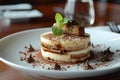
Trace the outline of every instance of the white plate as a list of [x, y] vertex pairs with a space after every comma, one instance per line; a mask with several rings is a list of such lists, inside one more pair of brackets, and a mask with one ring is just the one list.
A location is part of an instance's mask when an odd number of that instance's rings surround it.
[[[30, 75], [37, 77], [40, 75], [47, 76], [47, 77], [62, 78], [72, 78], [83, 77], [94, 76], [101, 75], [109, 73], [116, 71], [120, 69], [120, 56], [115, 57], [115, 58], [116, 61], [113, 60], [110, 64], [112, 65], [100, 67], [92, 70], [84, 70], [81, 68], [77, 69], [74, 67], [69, 68], [67, 71], [48, 70], [47, 70], [37, 67], [33, 68], [31, 65], [26, 63], [27, 62], [21, 61], [20, 62], [20, 58], [19, 51], [24, 51], [24, 46], [29, 45], [31, 43], [34, 47], [39, 48], [40, 44], [40, 39], [39, 35], [43, 33], [52, 30], [49, 28], [42, 28], [40, 29], [36, 29], [24, 31], [16, 33], [13, 34], [3, 38], [0, 41], [0, 60], [9, 65], [15, 68], [28, 73], [28, 74], [32, 74]], [[102, 44], [106, 46], [110, 46], [111, 48], [111, 50], [116, 51], [114, 50], [120, 49], [119, 47], [120, 43], [120, 34], [110, 32], [100, 31], [88, 29], [86, 29], [86, 33], [87, 32], [91, 35], [91, 39], [92, 43], [97, 44]]]

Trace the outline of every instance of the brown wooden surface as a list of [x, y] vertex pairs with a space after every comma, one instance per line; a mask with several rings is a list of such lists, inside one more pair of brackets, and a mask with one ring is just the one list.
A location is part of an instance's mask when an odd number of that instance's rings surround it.
[[[53, 10], [54, 7], [60, 7], [64, 8], [64, 4], [60, 3], [62, 4], [58, 4], [52, 3], [54, 4], [38, 5], [33, 5], [34, 8], [40, 10], [44, 15], [43, 17], [39, 18], [29, 19], [31, 20], [27, 22], [15, 23], [11, 23], [9, 27], [5, 28], [2, 26], [0, 26], [1, 29], [2, 27], [2, 31], [0, 33], [0, 38], [2, 38], [10, 34], [21, 31], [31, 29], [46, 27], [50, 27], [53, 24], [54, 20], [54, 16], [55, 12]], [[118, 4], [106, 3], [108, 4], [100, 3], [95, 2], [95, 21], [94, 26], [99, 25], [106, 25], [106, 22], [110, 21], [114, 21], [118, 24], [120, 24], [120, 5]], [[12, 68], [8, 66], [2, 62], [0, 62], [0, 80], [59, 80], [61, 79], [56, 79], [39, 76], [41, 77], [38, 79], [32, 77], [26, 74], [21, 73], [21, 72]], [[114, 73], [101, 76], [85, 78], [78, 78], [73, 80], [103, 80], [101, 79], [110, 80], [120, 80], [120, 71]], [[69, 79], [72, 80], [74, 79]], [[2, 54], [1, 52], [0, 54]], [[63, 78], [62, 80], [64, 80]]]

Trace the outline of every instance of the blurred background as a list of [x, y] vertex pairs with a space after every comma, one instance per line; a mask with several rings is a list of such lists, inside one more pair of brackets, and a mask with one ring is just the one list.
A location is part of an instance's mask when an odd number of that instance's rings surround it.
[[[36, 9], [37, 8], [37, 10], [41, 11], [44, 15], [45, 17], [49, 15], [50, 13], [51, 17], [50, 19], [54, 19], [52, 17], [54, 16], [55, 12], [54, 13], [53, 8], [55, 7], [59, 7], [59, 4], [64, 4], [61, 6], [60, 7], [64, 8], [65, 4], [67, 0], [0, 0], [0, 5], [16, 4], [23, 3], [28, 3], [32, 5], [32, 9]], [[112, 12], [112, 14], [115, 14], [116, 12], [117, 11], [113, 12], [115, 10], [112, 10], [112, 7], [111, 10], [107, 11], [106, 8], [109, 7], [107, 8], [111, 7], [106, 4], [108, 3], [112, 4], [116, 4], [119, 5], [120, 4], [120, 0], [93, 0], [94, 2], [98, 2], [100, 3], [96, 5], [95, 3], [95, 12], [98, 12], [98, 14], [94, 14], [99, 18], [101, 19], [99, 20], [102, 20], [105, 16], [105, 15], [109, 16], [110, 15], [112, 18], [116, 17], [115, 18], [117, 17], [115, 16], [112, 17], [111, 14], [109, 14], [109, 12]], [[47, 6], [47, 5], [51, 5], [54, 4], [54, 6], [52, 8], [52, 9], [48, 7]], [[44, 9], [43, 11], [42, 8], [44, 7], [40, 7], [42, 6], [45, 5], [43, 6], [48, 8], [44, 8]], [[98, 23], [94, 23], [97, 24], [102, 24], [97, 22], [99, 21], [94, 21]], [[38, 5], [40, 6], [39, 8], [37, 7], [35, 6]], [[46, 10], [50, 11], [47, 13], [47, 11], [44, 10]], [[107, 20], [112, 20], [110, 18]], [[117, 23], [119, 22], [117, 21], [116, 21]], [[115, 7], [117, 8], [116, 5]], [[103, 4], [100, 4], [101, 3]], [[104, 17], [103, 16], [104, 14]]]
[[[9, 4], [15, 4], [20, 3], [24, 3], [37, 4], [42, 4], [55, 3], [63, 3], [67, 1], [65, 0], [0, 0], [0, 5]], [[96, 1], [103, 2], [107, 2], [119, 4], [120, 2], [120, 0], [93, 0]]]
[[[27, 9], [17, 10], [1, 10], [0, 16], [0, 32], [3, 34], [0, 34], [0, 36], [4, 36], [11, 33], [20, 31], [35, 28], [46, 27], [50, 27], [55, 22], [54, 17], [54, 16], [57, 11], [56, 12], [55, 8], [59, 9], [60, 8], [64, 9], [66, 4], [67, 0], [0, 0], [0, 10], [1, 8], [1, 6], [6, 5], [17, 4], [21, 3], [25, 3], [30, 4], [31, 8]], [[91, 26], [96, 26], [107, 25], [105, 24], [109, 21], [114, 21], [118, 24], [120, 24], [120, 19], [119, 21], [120, 15], [117, 14], [120, 14], [120, 0], [92, 0], [94, 1], [95, 17], [95, 21], [93, 25]], [[25, 16], [23, 16], [21, 15], [23, 14], [19, 13], [18, 16], [20, 16], [18, 20], [17, 18], [15, 20], [10, 18], [13, 17], [17, 17], [17, 14], [18, 13], [11, 14], [11, 15], [7, 12], [14, 12], [14, 11], [18, 12], [22, 11], [22, 10], [24, 11], [26, 10]], [[6, 21], [5, 19], [4, 21], [3, 15], [4, 12], [4, 15], [9, 16]], [[85, 10], [84, 8], [79, 11], [85, 11], [86, 9]], [[24, 27], [17, 27], [19, 26], [26, 26]], [[24, 17], [22, 19], [21, 16]], [[78, 7], [81, 8], [83, 7]], [[4, 27], [7, 26], [9, 27]], [[23, 5], [22, 7], [24, 7]], [[3, 24], [4, 23], [6, 24]]]

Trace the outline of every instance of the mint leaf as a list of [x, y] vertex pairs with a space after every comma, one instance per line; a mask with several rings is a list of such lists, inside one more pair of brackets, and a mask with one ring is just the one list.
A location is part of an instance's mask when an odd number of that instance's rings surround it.
[[64, 23], [60, 22], [56, 24], [56, 27], [60, 29], [64, 26]]
[[63, 21], [56, 24], [57, 29], [58, 28], [62, 28], [67, 22], [68, 24], [69, 19], [65, 18], [63, 18]]
[[68, 23], [69, 19], [65, 18], [64, 17], [63, 22], [64, 24]]
[[57, 36], [57, 35], [61, 35], [65, 32], [62, 30], [62, 28], [66, 23], [68, 23], [69, 20], [67, 18], [63, 18], [61, 14], [60, 13], [56, 13], [55, 17], [56, 23], [53, 27], [52, 25], [52, 30], [53, 34]]
[[69, 19], [65, 18], [64, 17], [63, 22], [56, 23], [58, 24], [58, 28], [62, 28], [67, 22], [68, 24]]
[[62, 22], [63, 20], [63, 18], [61, 14], [60, 13], [56, 13], [55, 17], [56, 23]]
[[58, 28], [54, 26], [53, 25], [52, 30], [53, 34], [57, 36], [62, 35], [64, 31], [63, 30]]

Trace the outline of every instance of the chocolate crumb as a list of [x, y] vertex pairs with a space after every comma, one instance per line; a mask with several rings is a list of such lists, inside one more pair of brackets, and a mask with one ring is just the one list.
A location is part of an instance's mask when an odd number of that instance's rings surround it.
[[91, 43], [91, 46], [94, 47], [94, 45], [95, 44]]
[[27, 49], [27, 46], [23, 47], [26, 49]]
[[84, 63], [83, 64], [83, 68], [86, 70], [91, 69], [95, 69], [89, 64], [88, 60]]
[[116, 52], [120, 52], [119, 48], [117, 51], [116, 49]]
[[67, 66], [67, 68], [70, 68], [70, 66]]
[[91, 44], [92, 48], [98, 48], [102, 46], [100, 44], [94, 45], [92, 42]]
[[23, 61], [25, 59], [22, 58], [19, 60]]
[[90, 57], [87, 59], [90, 60], [97, 58], [96, 57], [94, 51], [90, 50]]
[[31, 53], [27, 61], [29, 63], [33, 63], [35, 61], [32, 56], [32, 55]]
[[80, 66], [79, 62], [77, 65]]
[[48, 67], [48, 71], [49, 70], [52, 68]]
[[55, 63], [54, 70], [61, 70], [61, 66], [57, 63]]
[[43, 69], [46, 67], [42, 66]]
[[20, 51], [19, 53], [21, 54], [24, 53]]

